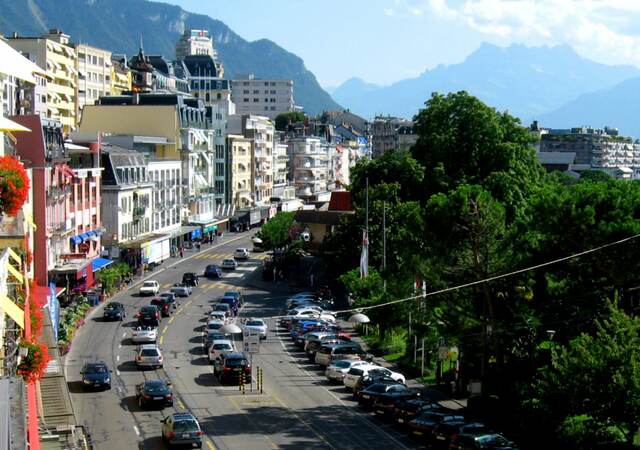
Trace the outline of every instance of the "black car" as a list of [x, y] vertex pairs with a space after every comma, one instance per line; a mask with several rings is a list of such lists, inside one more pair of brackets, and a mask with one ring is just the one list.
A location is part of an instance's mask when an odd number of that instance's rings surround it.
[[237, 299], [239, 305], [242, 305], [244, 301], [244, 299], [242, 293], [239, 291], [226, 291], [223, 296], [226, 297], [233, 297]]
[[111, 381], [110, 379], [111, 371], [103, 361], [96, 361], [98, 362], [85, 363], [81, 371], [83, 388], [86, 390], [89, 389], [111, 389]]
[[450, 450], [518, 450], [518, 447], [512, 442], [508, 440], [502, 435], [493, 433], [487, 433], [485, 434], [460, 434], [453, 437], [449, 447]]
[[195, 273], [191, 272], [187, 272], [183, 274], [182, 279], [182, 283], [193, 287], [194, 286], [198, 286], [199, 281], [198, 280], [198, 275]]
[[158, 327], [160, 321], [161, 315], [160, 311], [158, 307], [154, 305], [145, 305], [140, 308], [137, 315], [138, 321], [139, 326], [145, 326]]
[[118, 320], [122, 321], [126, 316], [124, 305], [120, 303], [116, 302], [109, 302], [105, 307], [103, 311], [103, 320]]
[[136, 385], [136, 396], [140, 407], [151, 405], [173, 406], [173, 398], [172, 391], [170, 387], [171, 383], [160, 380], [148, 380], [140, 384]]
[[394, 379], [388, 376], [382, 375], [372, 375], [368, 374], [361, 377], [353, 388], [353, 394], [356, 399], [359, 399], [363, 390], [374, 384], [402, 384]]
[[465, 420], [464, 416], [454, 414], [450, 412], [439, 412], [423, 411], [415, 418], [408, 423], [408, 429], [411, 436], [424, 442], [428, 442], [433, 431], [439, 424], [453, 421], [460, 422]]
[[166, 297], [154, 297], [150, 303], [158, 308], [162, 317], [169, 317], [171, 313], [171, 304]]
[[377, 400], [386, 394], [394, 391], [401, 392], [407, 392], [408, 388], [402, 384], [397, 382], [393, 384], [389, 383], [375, 383], [364, 389], [360, 393], [358, 400], [359, 405], [365, 408], [373, 406]]
[[211, 278], [218, 279], [222, 277], [222, 272], [221, 268], [217, 265], [207, 265], [204, 271], [204, 276], [208, 278]]
[[394, 388], [385, 393], [381, 394], [375, 401], [373, 405], [374, 412], [376, 415], [388, 418], [392, 416], [395, 410], [396, 404], [402, 401], [410, 399], [417, 398], [417, 393], [409, 390], [405, 385], [404, 389], [400, 388]]
[[396, 424], [401, 425], [405, 425], [420, 413], [420, 412], [428, 410], [433, 411], [443, 410], [442, 406], [427, 400], [419, 398], [411, 398], [407, 399], [404, 399], [396, 403], [393, 412], [393, 419]]
[[489, 428], [484, 424], [479, 422], [449, 421], [448, 422], [444, 422], [435, 427], [430, 437], [431, 447], [435, 450], [445, 450], [449, 449], [449, 445], [453, 437], [460, 434], [476, 435], [490, 433]]
[[214, 371], [220, 382], [228, 382], [230, 381], [237, 382], [241, 375], [244, 374], [244, 379], [246, 383], [251, 382], [251, 367], [248, 359], [244, 353], [225, 353], [214, 361]]

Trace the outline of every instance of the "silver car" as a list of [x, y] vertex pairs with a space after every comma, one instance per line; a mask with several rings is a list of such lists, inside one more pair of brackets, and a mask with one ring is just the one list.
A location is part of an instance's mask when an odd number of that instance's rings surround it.
[[148, 344], [139, 346], [136, 358], [136, 364], [138, 368], [163, 368], [163, 357], [160, 350], [157, 345], [153, 344]]
[[189, 285], [181, 283], [176, 283], [171, 287], [170, 291], [177, 297], [186, 297], [190, 296], [192, 292], [192, 288]]
[[256, 319], [252, 318], [245, 321], [244, 328], [254, 333], [258, 333], [260, 335], [260, 339], [266, 339], [267, 337], [268, 326], [263, 319]]
[[155, 343], [157, 339], [157, 328], [149, 326], [138, 326], [133, 329], [132, 334], [132, 342], [137, 344], [142, 343]]

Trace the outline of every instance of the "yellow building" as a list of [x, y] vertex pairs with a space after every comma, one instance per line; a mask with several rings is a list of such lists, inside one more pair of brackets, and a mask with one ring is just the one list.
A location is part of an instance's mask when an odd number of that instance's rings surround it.
[[69, 43], [69, 36], [57, 29], [53, 29], [41, 37], [20, 37], [16, 34], [6, 39], [9, 45], [45, 70], [49, 79], [47, 83], [46, 104], [47, 117], [59, 119], [63, 126], [64, 132], [68, 133], [76, 127], [77, 123], [76, 106], [77, 70], [77, 56], [76, 51]]
[[254, 202], [251, 196], [253, 180], [252, 179], [252, 139], [239, 135], [229, 134], [227, 137], [227, 147], [229, 151], [230, 158], [229, 181], [227, 189], [229, 203], [233, 203], [238, 207], [243, 207], [252, 206]]
[[110, 95], [111, 89], [111, 73], [112, 67], [110, 51], [105, 50], [89, 46], [85, 44], [76, 44], [78, 79], [76, 93], [77, 106], [76, 113], [79, 121], [84, 106], [94, 104], [97, 99], [102, 96]]
[[122, 60], [112, 59], [110, 79], [110, 95], [121, 95], [125, 92], [130, 92], [132, 89], [132, 73], [127, 64], [126, 60]]

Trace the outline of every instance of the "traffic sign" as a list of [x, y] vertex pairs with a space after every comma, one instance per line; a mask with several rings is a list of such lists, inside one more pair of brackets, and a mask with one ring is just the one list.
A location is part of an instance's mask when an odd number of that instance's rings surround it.
[[245, 340], [243, 344], [243, 352], [251, 354], [255, 353], [259, 353], [260, 345], [260, 341], [249, 341]]

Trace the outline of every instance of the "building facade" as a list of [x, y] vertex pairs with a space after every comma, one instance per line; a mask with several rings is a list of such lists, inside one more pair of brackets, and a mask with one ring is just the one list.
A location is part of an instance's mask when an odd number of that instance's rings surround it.
[[257, 78], [252, 74], [244, 76], [239, 76], [231, 82], [231, 97], [236, 106], [236, 110], [238, 114], [264, 116], [273, 119], [280, 114], [295, 111], [295, 106], [293, 88], [293, 81], [289, 80], [266, 80]]
[[417, 141], [417, 136], [413, 130], [413, 122], [400, 118], [388, 116], [376, 116], [371, 126], [372, 140], [372, 153], [374, 158], [380, 157], [386, 152], [390, 150], [409, 150]]
[[284, 142], [277, 140], [274, 144], [273, 161], [272, 165], [273, 169], [273, 189], [272, 196], [277, 197], [283, 197], [284, 189], [288, 184], [289, 176], [289, 162], [288, 145]]
[[287, 142], [288, 147], [290, 170], [289, 175], [292, 182], [296, 189], [296, 196], [302, 199], [308, 200], [312, 200], [320, 194], [328, 193], [329, 171], [329, 146], [321, 138], [315, 137], [302, 136], [298, 137], [289, 138]]
[[16, 34], [6, 39], [8, 44], [34, 62], [40, 67], [45, 70], [49, 78], [46, 84], [46, 117], [59, 120], [62, 124], [64, 133], [70, 133], [77, 125], [76, 115], [77, 61], [76, 49], [69, 42], [69, 36], [59, 30], [53, 29], [41, 37], [21, 37]]
[[228, 161], [227, 165], [228, 169], [228, 183], [227, 181], [228, 202], [239, 208], [253, 206], [252, 189], [253, 182], [252, 177], [253, 173], [252, 168], [253, 164], [252, 151], [252, 140], [241, 135], [229, 134], [227, 137]]
[[126, 92], [130, 92], [132, 89], [132, 73], [127, 64], [127, 60], [125, 55], [117, 56], [112, 55], [111, 63], [110, 86], [110, 95], [121, 95]]
[[211, 60], [215, 62], [215, 66], [216, 76], [220, 78], [224, 78], [224, 69], [222, 64], [218, 59], [218, 55], [213, 43], [213, 40], [207, 30], [186, 29], [176, 44], [176, 60], [180, 61], [186, 59], [190, 56], [208, 56]]
[[78, 44], [74, 47], [77, 53], [77, 63], [76, 68], [78, 75], [78, 80], [76, 88], [76, 100], [77, 104], [76, 115], [80, 119], [82, 110], [86, 104], [94, 104], [100, 97], [111, 94], [111, 79], [112, 71], [111, 52], [84, 44]]
[[182, 201], [181, 197], [182, 165], [181, 160], [150, 160], [148, 163], [148, 171], [150, 180], [154, 183], [154, 187], [151, 204], [152, 204], [152, 210], [151, 231], [154, 233], [167, 233], [176, 235], [180, 228], [181, 224], [180, 212]]

